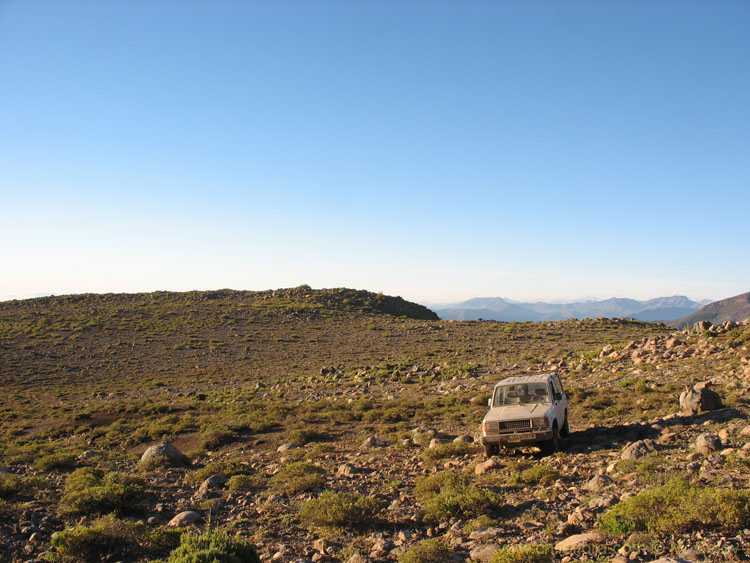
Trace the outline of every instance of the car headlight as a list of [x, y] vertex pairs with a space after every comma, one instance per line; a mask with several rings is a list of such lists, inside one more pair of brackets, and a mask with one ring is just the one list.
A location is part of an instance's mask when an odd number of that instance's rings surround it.
[[533, 418], [532, 421], [532, 426], [535, 428], [546, 428], [549, 426], [549, 422], [547, 418], [545, 417], [541, 417], [537, 418]]

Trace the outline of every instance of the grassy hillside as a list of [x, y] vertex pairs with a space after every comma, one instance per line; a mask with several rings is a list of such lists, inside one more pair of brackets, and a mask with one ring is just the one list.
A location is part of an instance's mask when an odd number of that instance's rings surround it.
[[[659, 436], [663, 427], [677, 432], [650, 460], [654, 475], [682, 473], [697, 431], [729, 429], [738, 453], [746, 450], [737, 424], [746, 418], [748, 384], [743, 371], [750, 331], [743, 327], [711, 336], [673, 333], [666, 327], [628, 321], [598, 320], [533, 323], [437, 321], [428, 310], [397, 298], [344, 289], [315, 291], [304, 287], [266, 292], [208, 292], [66, 296], [0, 303], [0, 370], [6, 394], [0, 410], [0, 486], [0, 552], [19, 562], [42, 552], [69, 560], [100, 560], [95, 541], [107, 536], [112, 555], [123, 561], [163, 557], [180, 542], [165, 524], [178, 512], [189, 509], [251, 542], [264, 559], [291, 560], [323, 552], [332, 561], [346, 561], [356, 550], [374, 560], [390, 561], [433, 548], [421, 540], [457, 541], [452, 554], [462, 560], [480, 543], [550, 545], [575, 531], [593, 528], [605, 506], [587, 511], [579, 524], [566, 528], [571, 499], [586, 504], [592, 499], [582, 486], [607, 465], [630, 440]], [[542, 459], [532, 451], [509, 457], [493, 475], [473, 477], [473, 468], [484, 457], [475, 445], [449, 442], [450, 437], [475, 434], [493, 384], [505, 375], [559, 370], [571, 399], [572, 436], [562, 453]], [[712, 378], [730, 407], [714, 417], [671, 418], [684, 384]], [[467, 505], [458, 512], [422, 495], [439, 485], [419, 481], [441, 468], [449, 472], [454, 493], [467, 494]], [[145, 448], [165, 438], [187, 455], [188, 466], [137, 462]], [[612, 473], [614, 500], [622, 492], [636, 493], [659, 483], [630, 477], [626, 466]], [[740, 453], [718, 473], [702, 473], [705, 483], [725, 487], [727, 477], [746, 485]], [[327, 524], [321, 514], [340, 514], [341, 493], [347, 496], [344, 522]], [[52, 533], [73, 525], [86, 543], [65, 535], [51, 544]], [[217, 473], [231, 481], [199, 492], [202, 481]], [[613, 535], [606, 541], [606, 553], [613, 553], [628, 539]], [[472, 529], [497, 528], [485, 541], [469, 538]], [[727, 535], [735, 528], [719, 523], [715, 533]], [[725, 544], [742, 553], [745, 539]], [[143, 527], [135, 529], [122, 518], [141, 519]], [[357, 505], [369, 516], [357, 523]], [[433, 436], [445, 444], [426, 448]], [[29, 525], [40, 531], [31, 543]], [[114, 510], [114, 520], [96, 519]]]

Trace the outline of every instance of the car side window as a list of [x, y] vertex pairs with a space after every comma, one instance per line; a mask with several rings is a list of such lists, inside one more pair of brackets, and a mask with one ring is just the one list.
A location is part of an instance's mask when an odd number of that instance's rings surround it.
[[561, 379], [557, 376], [553, 378], [553, 382], [555, 386], [556, 389], [563, 394], [564, 394], [564, 390]]

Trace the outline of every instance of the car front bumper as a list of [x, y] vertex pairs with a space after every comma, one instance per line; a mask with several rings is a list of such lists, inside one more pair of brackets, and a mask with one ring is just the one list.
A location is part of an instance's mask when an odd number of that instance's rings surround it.
[[528, 445], [551, 440], [553, 435], [551, 430], [536, 430], [532, 431], [497, 434], [482, 435], [480, 439], [483, 445], [491, 445], [498, 444], [504, 446], [517, 446]]

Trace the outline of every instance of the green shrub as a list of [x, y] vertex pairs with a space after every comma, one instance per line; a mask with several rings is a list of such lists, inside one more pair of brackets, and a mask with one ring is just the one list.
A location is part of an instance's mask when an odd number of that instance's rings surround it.
[[469, 444], [463, 441], [441, 444], [433, 448], [427, 448], [423, 450], [422, 455], [424, 462], [429, 466], [435, 465], [440, 460], [445, 458], [464, 455], [470, 452], [474, 448]]
[[229, 478], [232, 476], [246, 473], [250, 470], [248, 466], [244, 465], [238, 460], [231, 460], [227, 461], [223, 461], [211, 462], [189, 475], [189, 480], [195, 483], [201, 482], [215, 474], [219, 474]]
[[67, 468], [74, 467], [77, 456], [75, 454], [62, 452], [45, 455], [36, 459], [33, 464], [34, 469], [45, 472], [50, 471], [53, 469]]
[[163, 530], [151, 531], [144, 523], [121, 521], [110, 514], [95, 520], [91, 526], [78, 526], [72, 529], [61, 531], [52, 538], [52, 545], [56, 552], [54, 559], [61, 561], [72, 561], [97, 562], [107, 559], [115, 559], [120, 558], [133, 559], [136, 553], [153, 556], [164, 555], [179, 544], [179, 530]]
[[59, 505], [59, 512], [61, 516], [67, 516], [75, 514], [103, 514], [110, 513], [121, 514], [137, 511], [141, 509], [146, 496], [143, 480], [120, 473], [112, 472], [105, 475], [102, 471], [89, 467], [84, 467], [73, 472], [67, 477], [64, 492]]
[[213, 449], [229, 441], [235, 434], [229, 427], [222, 423], [211, 423], [204, 426], [201, 430], [201, 434], [202, 436], [200, 446], [204, 449]]
[[259, 563], [260, 560], [252, 544], [238, 537], [230, 538], [224, 531], [214, 530], [198, 534], [188, 532], [182, 535], [179, 547], [172, 552], [168, 559], [168, 563]]
[[40, 489], [46, 488], [48, 484], [47, 480], [42, 477], [34, 476], [23, 477], [15, 474], [5, 473], [0, 473], [0, 499], [9, 499], [18, 495], [29, 495]]
[[322, 487], [325, 481], [323, 469], [313, 464], [306, 462], [301, 461], [288, 464], [278, 471], [270, 480], [270, 486], [273, 491], [291, 496], [316, 488]]
[[560, 477], [560, 473], [556, 470], [546, 465], [539, 464], [531, 466], [522, 466], [515, 471], [513, 471], [508, 479], [507, 483], [512, 485], [519, 484], [527, 484], [531, 485], [538, 484], [549, 484], [554, 482]]
[[599, 518], [599, 525], [605, 532], [615, 535], [622, 535], [637, 531], [662, 532], [682, 532], [694, 528], [721, 527], [731, 531], [750, 526], [750, 491], [724, 489], [716, 487], [705, 487], [690, 483], [682, 478], [675, 478], [665, 485], [639, 494], [614, 506]]
[[424, 539], [398, 557], [398, 563], [444, 563], [452, 561], [452, 552], [443, 539]]
[[545, 544], [533, 545], [530, 544], [522, 546], [514, 547], [510, 546], [501, 548], [496, 552], [489, 563], [554, 563], [555, 559], [552, 546]]
[[244, 474], [239, 474], [237, 475], [233, 475], [229, 480], [227, 484], [227, 489], [231, 492], [240, 492], [264, 488], [267, 479], [265, 475], [261, 474], [246, 475]]
[[373, 518], [385, 507], [385, 503], [378, 499], [361, 495], [357, 493], [325, 491], [321, 496], [306, 503], [300, 514], [300, 518], [305, 525], [323, 528], [356, 528], [363, 527], [371, 523]]
[[441, 522], [453, 517], [464, 519], [476, 518], [489, 511], [499, 509], [501, 502], [499, 496], [494, 492], [471, 485], [468, 476], [445, 471], [428, 477], [418, 478], [416, 482], [415, 493], [418, 500], [423, 503], [422, 512], [423, 519], [428, 522]]
[[320, 434], [315, 431], [308, 429], [292, 429], [286, 433], [287, 440], [299, 446], [302, 446], [322, 438]]

